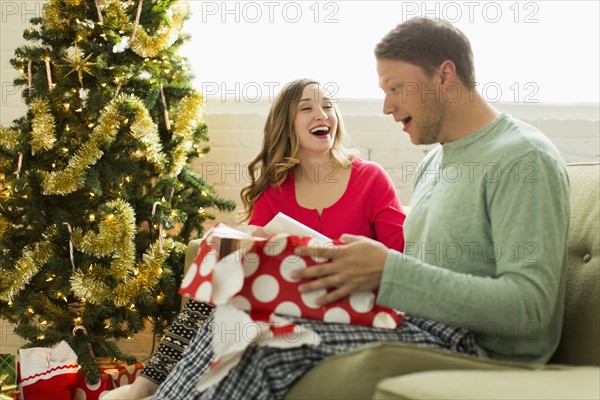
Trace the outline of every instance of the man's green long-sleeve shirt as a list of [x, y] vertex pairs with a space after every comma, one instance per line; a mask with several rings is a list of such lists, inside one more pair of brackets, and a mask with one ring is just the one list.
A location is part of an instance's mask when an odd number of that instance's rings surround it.
[[428, 154], [416, 172], [410, 212], [405, 222], [405, 249], [403, 253], [391, 251], [386, 261], [378, 298], [378, 304], [392, 307], [415, 316], [463, 326], [475, 334], [478, 346], [491, 357], [532, 362], [548, 362], [560, 339], [564, 307], [566, 247], [570, 211], [568, 175], [560, 154], [552, 143], [538, 130], [506, 114], [501, 114], [490, 124], [466, 137], [437, 147]]

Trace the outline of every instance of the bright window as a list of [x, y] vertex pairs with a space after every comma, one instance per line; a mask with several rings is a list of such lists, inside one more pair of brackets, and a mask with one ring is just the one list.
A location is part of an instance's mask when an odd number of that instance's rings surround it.
[[301, 77], [310, 77], [329, 84], [329, 89], [339, 98], [381, 99], [383, 95], [378, 87], [373, 52], [374, 45], [398, 23], [416, 15], [449, 20], [465, 32], [470, 39], [474, 50], [478, 88], [486, 100], [524, 103], [571, 102], [599, 102], [600, 1], [592, 1], [289, 1], [201, 1], [191, 0], [192, 18], [185, 27], [193, 38], [184, 51], [192, 63], [197, 85], [208, 95], [234, 101], [257, 101], [260, 97], [269, 98], [286, 82]]

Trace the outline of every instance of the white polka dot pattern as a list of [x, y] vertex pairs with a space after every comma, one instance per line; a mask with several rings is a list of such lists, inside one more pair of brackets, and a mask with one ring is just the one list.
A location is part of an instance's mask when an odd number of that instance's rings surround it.
[[357, 292], [351, 294], [349, 299], [350, 305], [354, 311], [360, 313], [364, 313], [368, 312], [372, 310], [375, 304], [375, 296], [373, 292]]
[[193, 282], [196, 277], [197, 271], [198, 271], [198, 267], [196, 263], [195, 262], [191, 264], [190, 265], [190, 266], [187, 273], [182, 281], [181, 286], [182, 288], [186, 288]]
[[293, 279], [291, 276], [292, 271], [299, 269], [305, 268], [307, 267], [306, 263], [303, 258], [295, 255], [291, 255], [284, 258], [280, 265], [280, 273], [282, 278], [289, 282], [298, 282], [300, 279]]
[[[321, 241], [313, 238], [311, 238], [307, 245], [309, 247], [313, 249], [323, 248], [325, 245]], [[327, 261], [328, 260], [327, 258], [317, 257], [311, 257], [311, 259], [317, 263], [323, 263]]]
[[[368, 291], [353, 294], [326, 306], [317, 305], [315, 300], [327, 294], [326, 289], [301, 294], [298, 290], [299, 280], [292, 278], [292, 271], [303, 268], [309, 268], [318, 263], [310, 257], [298, 257], [294, 251], [296, 247], [311, 245], [311, 238], [285, 235], [279, 235], [265, 241], [256, 241], [243, 258], [237, 262], [239, 274], [244, 276], [242, 288], [235, 293], [230, 289], [227, 300], [238, 308], [249, 312], [252, 319], [256, 321], [268, 321], [273, 313], [307, 318], [335, 323], [355, 324], [394, 329], [404, 317], [391, 309], [375, 305], [376, 293]], [[227, 273], [220, 273], [220, 262], [216, 262], [215, 270], [210, 274], [214, 277], [223, 275], [218, 284], [211, 285], [210, 277], [203, 277], [198, 273], [193, 283], [181, 288], [180, 293], [189, 295], [200, 301], [206, 302], [211, 295], [216, 299], [221, 285], [232, 285], [233, 270], [234, 266], [230, 265]], [[210, 247], [202, 242], [195, 263], [201, 265], [200, 261], [208, 254]]]
[[194, 297], [197, 299], [200, 299], [200, 301], [210, 301], [210, 300], [212, 296], [212, 286], [211, 282], [205, 281], [198, 288], [196, 292]]
[[266, 303], [273, 301], [277, 297], [279, 293], [279, 285], [277, 280], [273, 275], [261, 275], [254, 280], [252, 286], [252, 293], [254, 297], [259, 301]]
[[274, 312], [279, 314], [293, 316], [297, 317], [301, 317], [301, 310], [299, 306], [293, 302], [287, 301], [285, 301], [279, 304], [278, 304], [274, 311]]
[[301, 299], [304, 304], [308, 307], [312, 309], [318, 309], [319, 305], [316, 303], [316, 299], [323, 296], [327, 294], [327, 291], [324, 289], [319, 289], [321, 290], [317, 290], [306, 293], [302, 293], [301, 295]]
[[86, 382], [85, 377], [81, 371], [77, 374], [77, 388], [75, 393], [74, 400], [97, 400], [115, 388], [125, 385], [132, 384], [144, 366], [140, 361], [132, 365], [110, 364], [100, 365], [101, 375], [100, 381], [95, 384], [90, 384]]
[[209, 275], [212, 271], [217, 260], [217, 255], [216, 251], [210, 251], [201, 262], [199, 272], [201, 276], [205, 277]]
[[242, 263], [244, 270], [244, 276], [247, 277], [253, 275], [256, 271], [257, 270], [260, 263], [260, 259], [257, 253], [248, 253], [243, 257], [242, 262]]
[[324, 321], [328, 322], [343, 323], [349, 324], [351, 321], [350, 316], [347, 311], [342, 308], [338, 307], [334, 307], [326, 311], [324, 315]]
[[378, 312], [375, 316], [373, 323], [373, 326], [377, 328], [387, 328], [391, 329], [395, 328], [396, 324], [391, 315], [387, 313], [383, 312]]

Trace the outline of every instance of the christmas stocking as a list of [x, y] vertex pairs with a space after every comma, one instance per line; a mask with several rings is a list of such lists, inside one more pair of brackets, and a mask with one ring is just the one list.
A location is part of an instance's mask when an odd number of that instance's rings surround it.
[[72, 400], [75, 394], [79, 367], [77, 363], [77, 355], [65, 341], [61, 342], [53, 348], [35, 348], [19, 349], [20, 367], [20, 381], [19, 386], [21, 393], [21, 399], [30, 400]]

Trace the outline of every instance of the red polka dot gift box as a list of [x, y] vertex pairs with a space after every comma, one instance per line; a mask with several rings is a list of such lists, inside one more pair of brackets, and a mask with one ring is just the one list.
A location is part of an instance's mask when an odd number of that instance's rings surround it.
[[121, 363], [114, 363], [109, 359], [98, 359], [97, 363], [101, 373], [101, 380], [95, 384], [91, 384], [87, 383], [83, 374], [79, 372], [78, 376], [74, 400], [98, 400], [101, 394], [119, 387], [133, 383], [143, 368], [143, 364], [139, 362], [129, 365]]
[[[392, 309], [375, 305], [376, 291], [359, 292], [325, 306], [315, 305], [315, 299], [322, 296], [326, 293], [325, 289], [303, 294], [299, 293], [298, 286], [301, 282], [291, 277], [291, 272], [297, 269], [306, 268], [325, 261], [308, 257], [300, 257], [295, 254], [296, 247], [316, 245], [316, 241], [310, 237], [304, 237], [279, 234], [264, 240], [246, 241], [238, 251], [221, 258], [217, 249], [210, 241], [216, 236], [224, 237], [232, 235], [232, 228], [219, 226], [201, 243], [199, 251], [182, 282], [180, 294], [189, 296], [199, 301], [219, 305], [229, 303], [237, 308], [248, 312], [253, 320], [268, 321], [271, 314], [300, 317], [330, 322], [362, 325], [393, 329], [402, 322], [403, 316]], [[241, 235], [232, 239], [241, 239]]]

